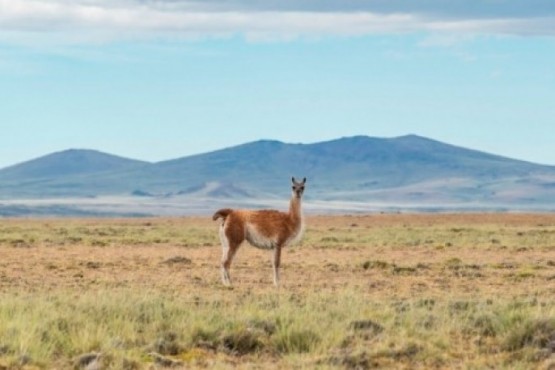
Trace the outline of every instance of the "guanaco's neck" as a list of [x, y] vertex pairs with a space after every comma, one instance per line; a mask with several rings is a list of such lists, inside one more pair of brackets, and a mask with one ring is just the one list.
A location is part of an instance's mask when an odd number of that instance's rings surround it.
[[301, 202], [301, 198], [297, 197], [294, 193], [290, 201], [289, 213], [290, 215], [293, 219], [299, 219], [299, 221], [302, 217]]

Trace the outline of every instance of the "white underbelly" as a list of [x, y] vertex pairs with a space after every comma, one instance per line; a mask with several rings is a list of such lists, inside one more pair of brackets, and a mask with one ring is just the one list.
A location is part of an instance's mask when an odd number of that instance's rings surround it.
[[258, 248], [265, 249], [272, 249], [276, 247], [277, 243], [277, 236], [272, 237], [268, 237], [260, 233], [254, 225], [248, 225], [246, 229], [246, 233], [245, 237], [248, 242], [252, 245]]

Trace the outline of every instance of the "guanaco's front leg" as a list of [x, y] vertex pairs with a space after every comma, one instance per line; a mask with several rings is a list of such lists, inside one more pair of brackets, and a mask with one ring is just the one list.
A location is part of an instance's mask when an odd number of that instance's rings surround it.
[[274, 250], [273, 263], [274, 280], [274, 284], [277, 288], [279, 285], [279, 270], [281, 259], [281, 251], [282, 247], [279, 245], [277, 245]]

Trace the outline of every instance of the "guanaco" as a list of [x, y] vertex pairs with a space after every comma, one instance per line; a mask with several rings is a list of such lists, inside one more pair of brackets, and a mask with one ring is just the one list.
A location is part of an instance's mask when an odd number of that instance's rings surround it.
[[304, 220], [301, 207], [301, 199], [305, 189], [306, 177], [299, 183], [292, 177], [292, 193], [288, 213], [275, 210], [252, 210], [223, 208], [215, 212], [212, 220], [221, 220], [219, 234], [223, 252], [221, 263], [221, 275], [223, 284], [228, 286], [232, 284], [229, 271], [232, 260], [240, 245], [246, 240], [253, 246], [264, 249], [273, 249], [273, 261], [274, 285], [279, 287], [279, 270], [281, 259], [281, 252], [283, 247], [290, 245], [300, 240], [304, 230]]

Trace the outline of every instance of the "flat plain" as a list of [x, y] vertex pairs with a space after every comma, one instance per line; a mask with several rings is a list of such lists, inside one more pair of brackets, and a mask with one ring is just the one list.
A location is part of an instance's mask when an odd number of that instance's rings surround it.
[[219, 271], [221, 252], [217, 235], [218, 225], [207, 217], [112, 219], [1, 219], [0, 224], [0, 369], [64, 369], [253, 368], [415, 368], [506, 369], [555, 368], [555, 214], [380, 214], [333, 216], [308, 216], [306, 233], [300, 244], [285, 249], [282, 256], [282, 285], [276, 289], [272, 284], [271, 253], [243, 244], [231, 266], [232, 288], [221, 286]]

